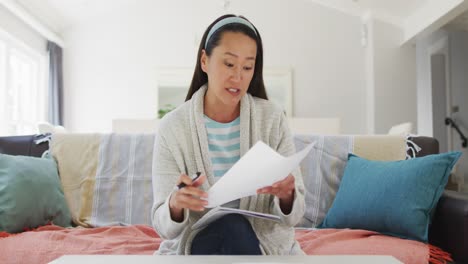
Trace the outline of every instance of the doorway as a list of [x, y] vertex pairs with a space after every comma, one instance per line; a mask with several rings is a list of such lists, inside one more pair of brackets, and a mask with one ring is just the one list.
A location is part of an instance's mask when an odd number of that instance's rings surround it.
[[430, 59], [431, 69], [432, 97], [432, 106], [433, 110], [432, 114], [433, 126], [433, 135], [439, 142], [439, 152], [446, 152], [452, 150], [452, 144], [450, 127], [445, 125], [445, 118], [450, 116], [450, 109], [451, 104], [450, 99], [450, 89], [447, 77], [448, 76], [447, 59], [445, 54], [433, 54]]

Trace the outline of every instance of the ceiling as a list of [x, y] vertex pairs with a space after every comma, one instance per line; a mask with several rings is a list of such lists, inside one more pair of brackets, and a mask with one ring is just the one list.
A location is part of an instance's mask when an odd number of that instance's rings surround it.
[[390, 0], [392, 1], [384, 0], [360, 0], [355, 2], [364, 8], [370, 9], [375, 12], [386, 14], [390, 16], [402, 19], [405, 19], [427, 3], [429, 0]]
[[405, 20], [405, 19], [427, 3], [432, 0], [308, 0], [311, 2], [315, 2], [335, 8], [344, 11], [354, 12], [358, 15], [362, 15], [369, 11], [379, 16], [388, 17], [401, 20]]
[[107, 12], [111, 9], [108, 7], [117, 7], [124, 4], [136, 3], [139, 0], [39, 0], [14, 0], [17, 2], [31, 14], [57, 33], [61, 33], [67, 27], [80, 22]]
[[468, 10], [457, 17], [447, 25], [447, 27], [452, 29], [463, 30], [468, 31]]
[[[16, 0], [21, 6], [51, 29], [57, 33], [61, 33], [67, 27], [109, 11], [109, 6], [115, 7], [121, 5], [138, 3], [134, 0], [39, 0]], [[294, 0], [297, 1], [306, 1], [315, 3], [347, 13], [358, 16], [362, 16], [370, 11], [373, 15], [390, 21], [397, 24], [401, 24], [409, 16], [430, 1], [435, 0]], [[232, 2], [242, 0], [218, 0], [222, 3], [227, 3], [227, 7]], [[283, 0], [287, 2], [292, 0]]]

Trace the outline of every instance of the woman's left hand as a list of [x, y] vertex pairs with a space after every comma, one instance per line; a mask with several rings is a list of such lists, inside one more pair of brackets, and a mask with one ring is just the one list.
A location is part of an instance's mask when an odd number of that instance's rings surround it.
[[292, 210], [293, 202], [294, 198], [295, 184], [295, 179], [293, 175], [289, 174], [286, 178], [280, 181], [274, 183], [273, 185], [261, 188], [257, 190], [257, 194], [270, 194], [275, 196], [279, 198], [280, 206], [281, 209], [284, 214], [289, 214]]
[[257, 190], [257, 194], [270, 194], [276, 196], [281, 200], [283, 201], [287, 201], [292, 200], [294, 196], [295, 184], [295, 179], [293, 175], [289, 174], [286, 178], [280, 181], [276, 182], [270, 186], [264, 187]]

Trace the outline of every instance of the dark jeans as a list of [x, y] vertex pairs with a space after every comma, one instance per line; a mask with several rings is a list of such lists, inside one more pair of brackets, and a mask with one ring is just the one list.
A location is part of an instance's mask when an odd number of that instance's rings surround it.
[[215, 221], [209, 225], [199, 233], [197, 234], [192, 242], [191, 253], [193, 255], [262, 255], [259, 245], [259, 241], [248, 220], [241, 215], [235, 214], [228, 214]]

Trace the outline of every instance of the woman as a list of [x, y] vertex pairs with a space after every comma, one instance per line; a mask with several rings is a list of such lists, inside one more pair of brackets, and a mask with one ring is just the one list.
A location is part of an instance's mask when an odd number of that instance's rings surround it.
[[[153, 180], [154, 202], [152, 213], [153, 226], [160, 236], [164, 239], [157, 254], [208, 254], [245, 255], [268, 254], [282, 255], [289, 254], [304, 254], [294, 237], [294, 226], [304, 214], [304, 189], [300, 173], [298, 169], [281, 181], [257, 190], [257, 195], [240, 199], [223, 205], [243, 209], [279, 215], [281, 219], [281, 223], [255, 218], [247, 218], [241, 215], [230, 215], [220, 218], [201, 230], [192, 230], [191, 226], [208, 210], [205, 208], [207, 195], [206, 191], [244, 154], [260, 139], [284, 156], [293, 155], [295, 149], [284, 112], [267, 99], [262, 73], [263, 61], [263, 53], [261, 37], [255, 27], [245, 18], [232, 15], [225, 15], [214, 21], [205, 31], [200, 46], [193, 78], [185, 103], [169, 113], [161, 120], [159, 130], [156, 136], [153, 160]], [[192, 175], [199, 171], [203, 175], [194, 182], [188, 175]], [[173, 187], [183, 182], [187, 186], [179, 189]]]

